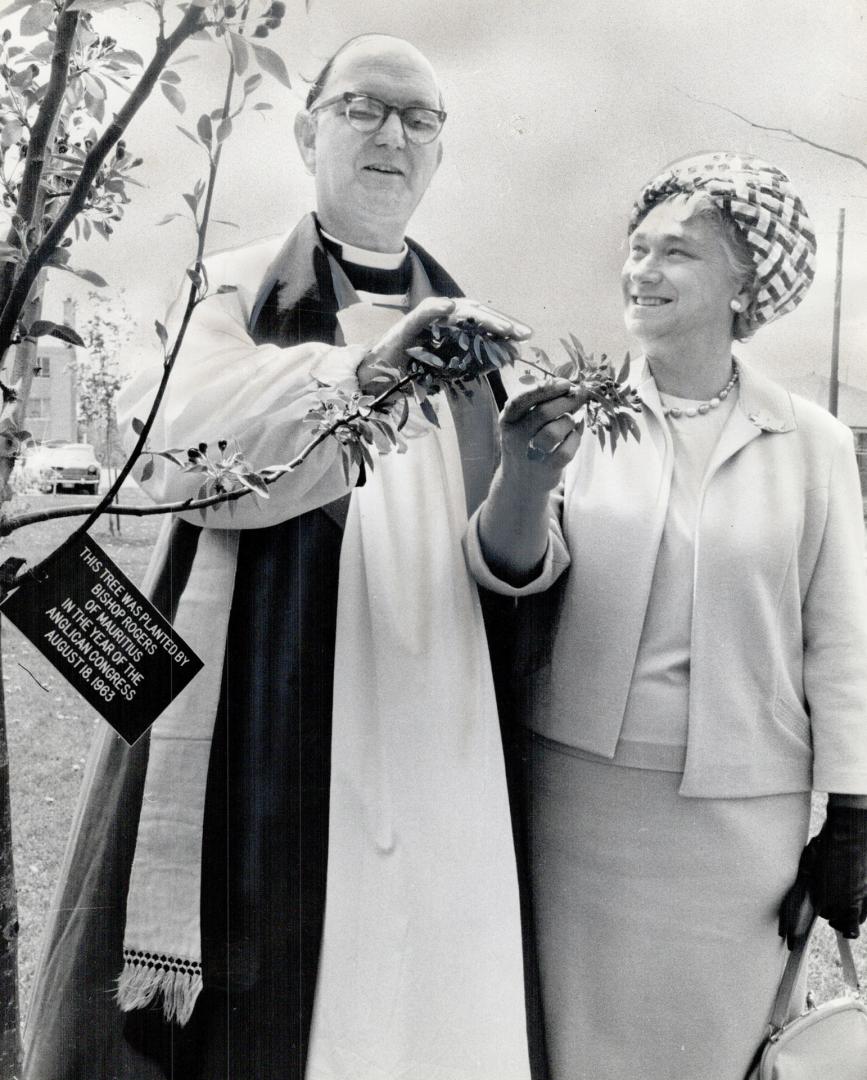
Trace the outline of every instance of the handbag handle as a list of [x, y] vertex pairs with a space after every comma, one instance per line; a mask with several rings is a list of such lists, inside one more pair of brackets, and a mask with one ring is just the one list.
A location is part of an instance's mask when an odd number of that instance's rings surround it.
[[[806, 956], [810, 939], [817, 920], [817, 916], [814, 911], [807, 928], [797, 940], [789, 955], [775, 1000], [770, 1022], [772, 1031], [778, 1031], [787, 1022], [794, 992], [800, 970]], [[837, 931], [836, 933], [837, 946], [840, 957], [844, 982], [856, 991], [861, 989], [850, 941]]]

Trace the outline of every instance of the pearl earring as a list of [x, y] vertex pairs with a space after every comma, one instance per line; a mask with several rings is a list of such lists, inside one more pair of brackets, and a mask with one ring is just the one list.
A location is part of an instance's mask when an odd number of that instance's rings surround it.
[[743, 306], [739, 300], [733, 298], [730, 302], [730, 307], [733, 312], [738, 313], [742, 312]]

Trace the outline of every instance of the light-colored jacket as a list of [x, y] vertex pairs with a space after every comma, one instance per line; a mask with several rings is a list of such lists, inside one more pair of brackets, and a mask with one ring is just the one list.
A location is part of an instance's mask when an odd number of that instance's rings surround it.
[[[714, 452], [701, 490], [694, 566], [683, 568], [694, 577], [687, 755], [680, 794], [707, 797], [739, 797], [810, 789], [867, 794], [867, 591], [861, 492], [851, 432], [823, 409], [788, 392], [742, 362], [739, 399]], [[539, 734], [585, 751], [612, 758], [620, 732], [668, 504], [674, 452], [654, 381], [642, 361], [633, 376], [646, 406], [640, 418], [642, 441], [621, 443], [613, 456], [587, 437], [565, 474], [562, 490], [552, 502], [551, 531], [544, 569], [533, 583], [518, 590], [496, 579], [484, 563], [477, 535], [478, 514], [471, 522], [467, 546], [471, 568], [481, 584], [503, 594], [519, 596], [545, 591], [570, 567], [551, 595], [547, 647], [538, 648], [545, 621], [536, 624], [538, 659], [516, 678], [527, 722]]]

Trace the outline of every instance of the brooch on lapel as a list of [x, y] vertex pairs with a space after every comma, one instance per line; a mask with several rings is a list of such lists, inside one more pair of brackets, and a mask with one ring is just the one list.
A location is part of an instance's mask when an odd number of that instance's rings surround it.
[[764, 431], [775, 433], [779, 433], [786, 430], [786, 424], [778, 418], [770, 415], [769, 413], [762, 411], [749, 413], [749, 420]]

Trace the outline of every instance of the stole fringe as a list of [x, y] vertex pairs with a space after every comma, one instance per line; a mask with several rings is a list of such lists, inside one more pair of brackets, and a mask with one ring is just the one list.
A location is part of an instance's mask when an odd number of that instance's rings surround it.
[[119, 1008], [124, 1012], [144, 1008], [151, 1004], [158, 996], [162, 997], [163, 1012], [167, 1020], [183, 1027], [189, 1021], [197, 999], [203, 988], [203, 980], [200, 966], [188, 971], [183, 971], [165, 966], [158, 967], [127, 958], [118, 981], [116, 997]]

